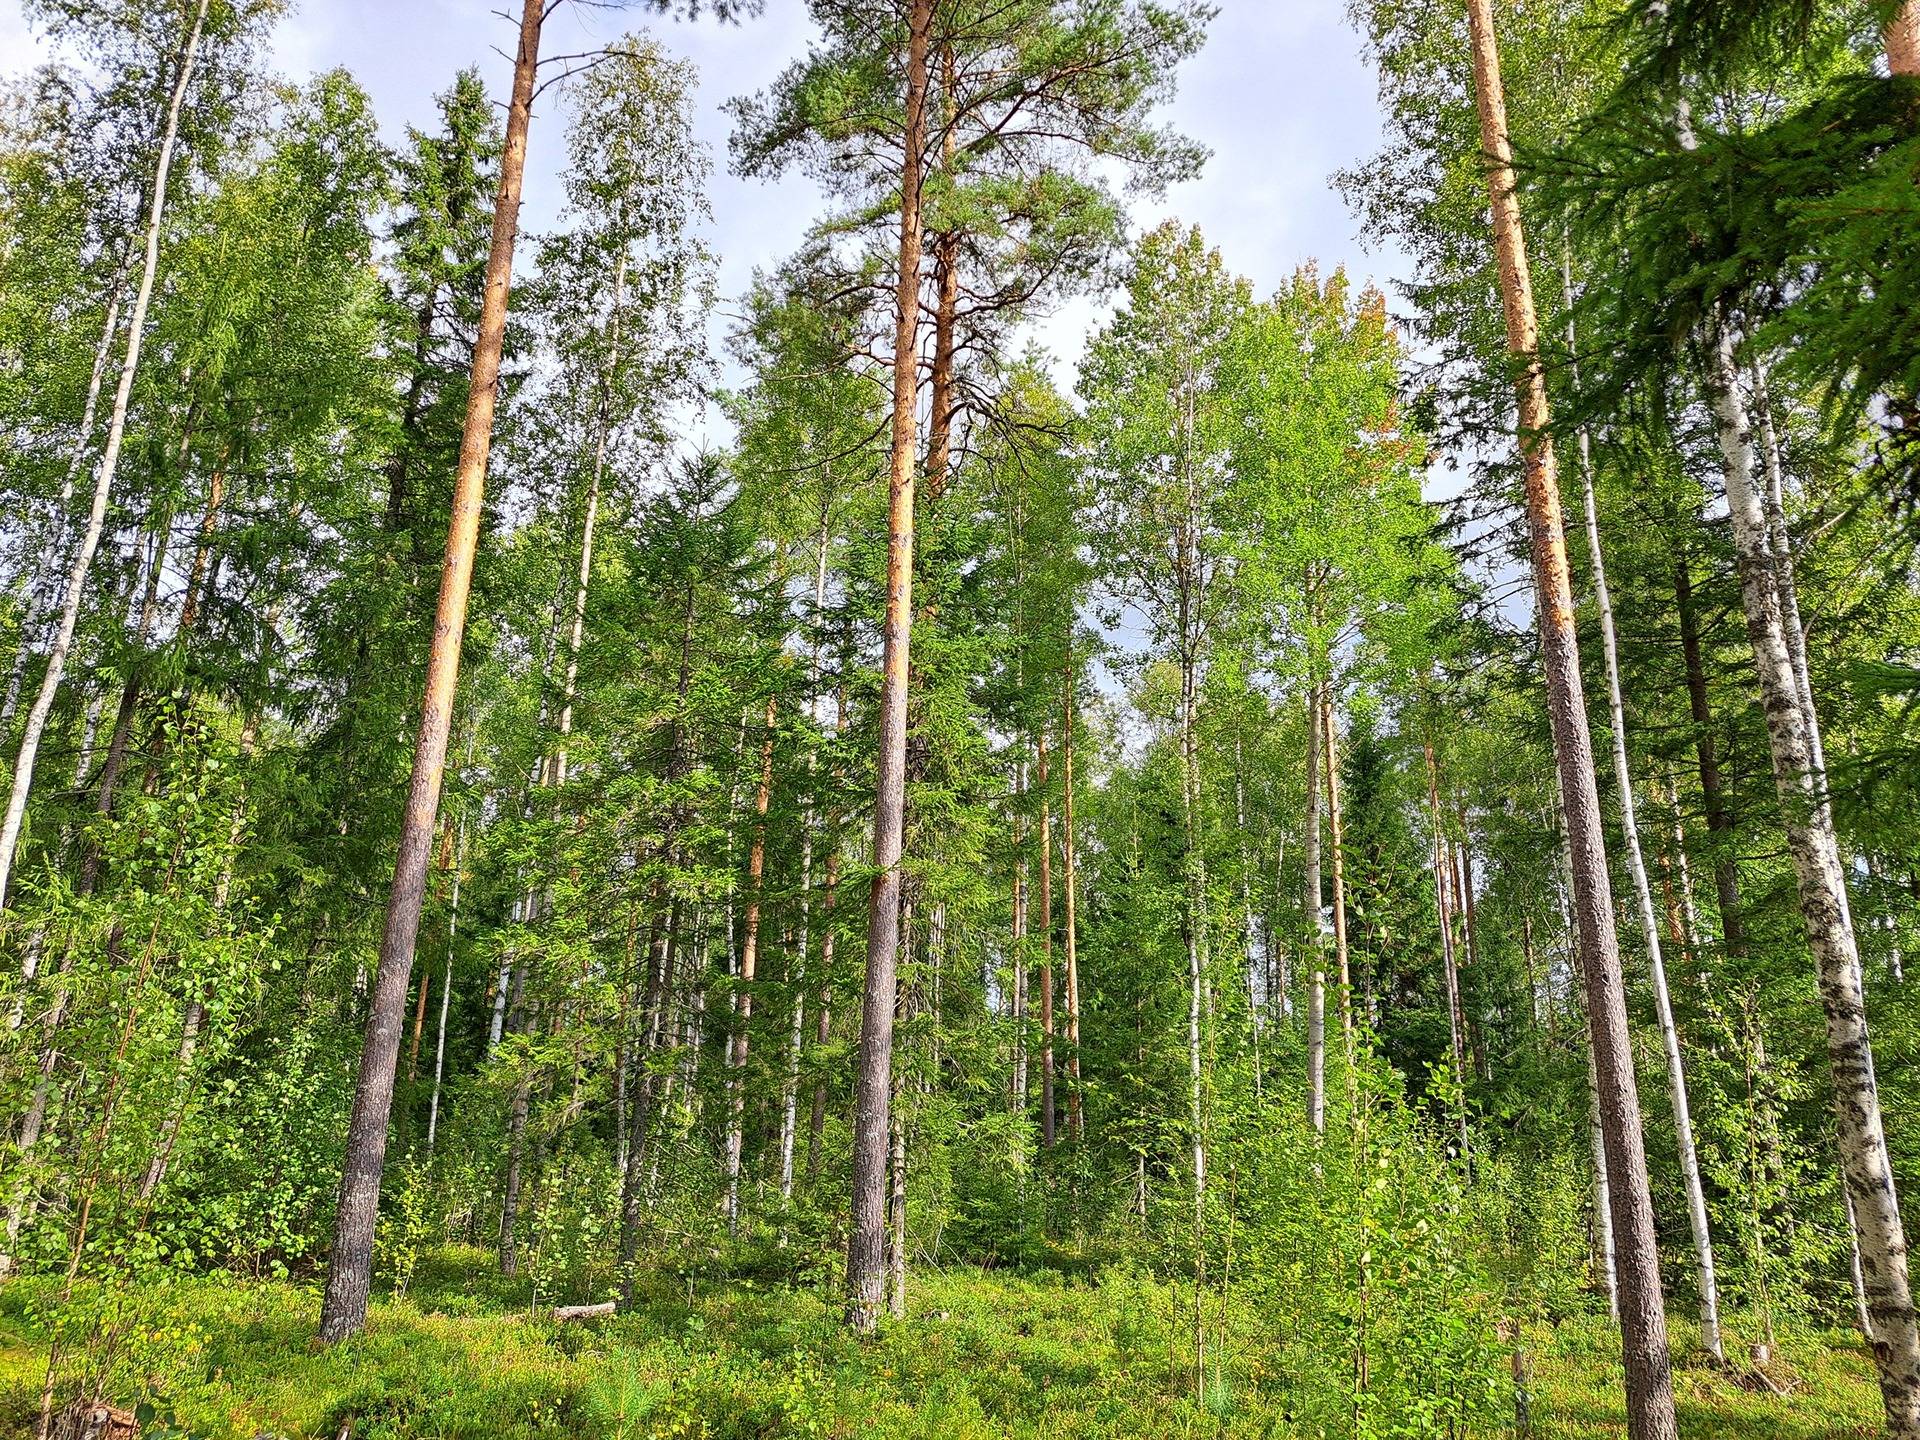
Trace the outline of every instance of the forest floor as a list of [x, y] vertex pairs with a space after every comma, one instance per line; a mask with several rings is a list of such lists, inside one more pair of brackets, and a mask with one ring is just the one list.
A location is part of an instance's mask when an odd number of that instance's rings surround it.
[[[1251, 1342], [1257, 1316], [1235, 1327], [1226, 1380], [1196, 1404], [1167, 1342], [1173, 1330], [1150, 1282], [1094, 1285], [1067, 1275], [960, 1270], [915, 1272], [912, 1317], [864, 1347], [847, 1337], [828, 1296], [737, 1281], [689, 1295], [675, 1279], [629, 1316], [561, 1325], [529, 1311], [529, 1285], [500, 1281], [481, 1250], [447, 1250], [423, 1256], [407, 1297], [376, 1302], [367, 1334], [328, 1351], [313, 1344], [318, 1290], [283, 1282], [195, 1278], [140, 1292], [114, 1309], [124, 1317], [114, 1402], [139, 1408], [144, 1440], [336, 1437], [349, 1425], [354, 1440], [509, 1440], [567, 1435], [642, 1440], [764, 1440], [768, 1437], [857, 1437], [863, 1440], [983, 1440], [988, 1437], [1284, 1436], [1296, 1433], [1285, 1356]], [[1812, 1440], [1877, 1434], [1878, 1400], [1865, 1354], [1849, 1335], [1803, 1335], [1783, 1345], [1773, 1373], [1790, 1379], [1786, 1396], [1700, 1364], [1676, 1370], [1682, 1434], [1726, 1440]], [[1616, 1343], [1598, 1316], [1530, 1333], [1535, 1434], [1544, 1438], [1622, 1435]], [[24, 1279], [0, 1288], [0, 1435], [31, 1434], [52, 1327], [68, 1324], [52, 1313], [53, 1286]]]

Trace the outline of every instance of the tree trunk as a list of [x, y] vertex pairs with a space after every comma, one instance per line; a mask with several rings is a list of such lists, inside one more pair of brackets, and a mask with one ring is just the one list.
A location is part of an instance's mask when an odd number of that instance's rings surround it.
[[1027, 964], [1028, 924], [1027, 869], [1023, 809], [1027, 793], [1026, 762], [1023, 753], [1016, 765], [1016, 807], [1013, 817], [1013, 863], [1011, 909], [1011, 939], [1012, 961], [1010, 1008], [1013, 1040], [1011, 1098], [1015, 1113], [1023, 1116], [1027, 1113], [1028, 1077], [1027, 1031], [1029, 982]]
[[431, 971], [422, 969], [417, 992], [417, 1000], [409, 1046], [407, 1081], [410, 1086], [417, 1081], [417, 1065], [419, 1048], [424, 1031], [425, 1019], [431, 986]]
[[1602, 1287], [1610, 1318], [1617, 1322], [1621, 1316], [1616, 1253], [1613, 1236], [1612, 1206], [1605, 1143], [1602, 1128], [1598, 1076], [1591, 1045], [1585, 1047], [1589, 1098], [1588, 1139], [1593, 1171], [1594, 1238]]
[[1324, 731], [1322, 723], [1321, 682], [1316, 679], [1310, 688], [1307, 702], [1306, 807], [1303, 854], [1303, 905], [1305, 928], [1313, 958], [1307, 1008], [1308, 1118], [1316, 1133], [1325, 1133], [1325, 983], [1321, 846], [1322, 784]]
[[1843, 865], [1812, 747], [1818, 724], [1805, 708], [1786, 636], [1765, 509], [1754, 487], [1753, 438], [1735, 361], [1734, 341], [1725, 315], [1714, 314], [1706, 326], [1707, 389], [1719, 440], [1746, 618], [1803, 920], [1826, 1016], [1828, 1049], [1842, 1162], [1855, 1213], [1873, 1330], [1875, 1358], [1890, 1436], [1920, 1436], [1920, 1335], [1908, 1279], [1907, 1251], [1876, 1084], [1858, 954], [1847, 905]]
[[524, 0], [491, 238], [446, 548], [408, 796], [348, 1132], [334, 1240], [319, 1330], [321, 1340], [335, 1343], [364, 1327], [370, 1285], [372, 1249], [404, 1007], [433, 843], [486, 479], [506, 322], [513, 255], [545, 0]]
[[904, 1319], [907, 1312], [907, 1210], [906, 1179], [907, 1151], [903, 1099], [904, 1088], [900, 1074], [896, 1071], [891, 1080], [892, 1093], [889, 1118], [888, 1215], [886, 1256], [887, 1264], [887, 1300], [889, 1312], [895, 1319]]
[[461, 885], [466, 843], [465, 820], [462, 816], [453, 860], [447, 936], [447, 955], [438, 1016], [433, 1079], [426, 1142], [426, 1156], [431, 1159], [434, 1149], [440, 1112], [445, 1063], [447, 1028], [454, 963], [454, 945], [457, 932]]
[[[1814, 786], [1825, 825], [1833, 825], [1821, 725], [1814, 697], [1806, 643], [1806, 632], [1799, 609], [1792, 545], [1786, 520], [1784, 463], [1762, 365], [1753, 369], [1754, 403], [1757, 413], [1766, 480], [1763, 504], [1781, 617], [1781, 627], [1791, 664], [1797, 695], [1806, 721], [1807, 743]], [[1840, 897], [1850, 914], [1849, 896], [1843, 885]]]
[[789, 969], [790, 1024], [786, 1060], [782, 1082], [780, 1140], [780, 1193], [783, 1202], [790, 1202], [793, 1195], [798, 1116], [798, 1085], [805, 1031], [805, 989], [811, 913], [812, 840], [811, 827], [807, 825], [802, 841], [802, 911], [798, 945]]
[[1261, 957], [1258, 947], [1258, 933], [1252, 893], [1252, 869], [1246, 789], [1244, 748], [1240, 734], [1235, 732], [1235, 815], [1242, 916], [1242, 960], [1248, 1009], [1255, 1101], [1263, 1099], [1264, 1066], [1262, 1059], [1263, 1019], [1260, 990]]
[[1043, 1148], [1051, 1149], [1055, 1140], [1054, 976], [1052, 966], [1052, 877], [1051, 866], [1052, 828], [1048, 789], [1048, 752], [1043, 732], [1037, 740], [1037, 783], [1040, 799], [1038, 894], [1040, 940], [1041, 1070], [1041, 1131]]
[[595, 448], [581, 530], [560, 711], [557, 725], [558, 739], [545, 781], [549, 788], [557, 790], [568, 781], [568, 741], [571, 734], [588, 602], [597, 526], [606, 459], [612, 425], [608, 395], [619, 352], [618, 317], [623, 298], [628, 256], [623, 249], [616, 263], [612, 299], [613, 314], [608, 326], [609, 350], [604, 362], [602, 394], [596, 430]]
[[130, 242], [109, 287], [108, 300], [101, 336], [97, 343], [85, 401], [57, 503], [52, 540], [44, 553], [36, 557], [28, 594], [28, 611], [22, 622], [19, 643], [0, 708], [0, 734], [9, 730], [16, 712], [26, 671], [33, 649], [32, 642], [45, 618], [44, 611], [52, 601], [51, 580], [66, 551], [69, 521], [68, 509], [84, 464], [95, 422], [98, 402], [118, 331], [118, 321], [125, 283], [137, 253]]
[[1205, 994], [1207, 913], [1201, 805], [1202, 793], [1198, 740], [1198, 677], [1192, 654], [1188, 616], [1183, 613], [1181, 629], [1183, 649], [1181, 713], [1185, 891], [1185, 925], [1189, 975], [1188, 1045], [1193, 1203], [1194, 1275], [1194, 1367], [1196, 1395], [1204, 1382], [1206, 1354], [1202, 1300], [1205, 1288], [1205, 1209], [1207, 1174], [1202, 1018]]
[[885, 1298], [885, 1178], [888, 1153], [893, 1021], [897, 971], [904, 815], [916, 455], [917, 346], [922, 228], [921, 188], [932, 0], [910, 0], [895, 316], [887, 579], [874, 828], [874, 876], [869, 903], [867, 967], [856, 1083], [851, 1228], [847, 1277], [849, 1324], [862, 1335], [874, 1333]]
[[1444, 986], [1449, 1016], [1450, 1053], [1458, 1095], [1456, 1114], [1459, 1155], [1463, 1165], [1469, 1161], [1470, 1145], [1466, 1093], [1467, 1074], [1464, 1018], [1455, 941], [1447, 845], [1438, 793], [1438, 769], [1434, 748], [1430, 740], [1424, 747], [1429, 784], [1430, 809], [1433, 831], [1432, 865], [1442, 953]]
[[1898, 10], [1888, 17], [1884, 30], [1885, 51], [1890, 73], [1895, 76], [1910, 77], [1920, 76], [1920, 0], [1905, 0]]
[[[823, 874], [819, 999], [816, 1009], [815, 1047], [825, 1048], [831, 1037], [832, 993], [832, 966], [836, 942], [834, 920], [840, 865], [840, 814], [837, 807], [829, 811], [827, 826], [828, 851]], [[823, 1146], [827, 1097], [825, 1079], [820, 1077], [814, 1084], [809, 1130], [808, 1173], [810, 1182], [818, 1176]], [[836, 688], [835, 738], [844, 736], [847, 720], [846, 692], [843, 684]]]
[[1351, 1072], [1355, 1061], [1354, 1027], [1345, 888], [1342, 817], [1339, 785], [1338, 734], [1332, 694], [1330, 688], [1323, 691], [1322, 717], [1323, 733], [1322, 749], [1327, 801], [1329, 850], [1333, 900], [1333, 924], [1336, 960], [1336, 982], [1339, 990], [1340, 1016], [1350, 1088], [1353, 1080]]
[[515, 1084], [510, 1105], [508, 1135], [508, 1150], [498, 1237], [498, 1271], [504, 1277], [514, 1277], [518, 1272], [518, 1257], [515, 1232], [522, 1181], [525, 1134], [530, 1111], [531, 1079], [523, 1076]]
[[725, 1148], [726, 1214], [730, 1234], [738, 1234], [741, 1211], [740, 1184], [744, 1135], [744, 1073], [748, 1058], [762, 908], [767, 819], [771, 792], [777, 697], [771, 692], [766, 700], [759, 780], [754, 805], [754, 829], [748, 864], [748, 894], [736, 980], [734, 1022], [728, 1057], [728, 1123]]
[[1538, 330], [1515, 180], [1491, 0], [1468, 0], [1474, 82], [1509, 346], [1520, 367], [1517, 394], [1542, 648], [1556, 758], [1573, 862], [1573, 888], [1605, 1142], [1619, 1271], [1626, 1409], [1631, 1440], [1673, 1440], [1677, 1433], [1656, 1240], [1592, 749], [1582, 694], [1572, 598], [1544, 375], [1538, 352]]
[[[627, 1122], [626, 1163], [621, 1175], [618, 1268], [622, 1302], [632, 1301], [635, 1263], [639, 1253], [646, 1186], [643, 1178], [648, 1154], [648, 1126], [655, 1107], [656, 1074], [653, 1062], [663, 1042], [669, 1043], [671, 993], [675, 988], [671, 970], [675, 962], [680, 916], [679, 902], [668, 898], [665, 873], [656, 874], [649, 897], [648, 967], [642, 1004], [642, 1034], [637, 1081], [634, 1085]], [[676, 859], [669, 841], [662, 841], [661, 853], [668, 866]], [[690, 1033], [685, 1042], [690, 1053], [696, 1050], [698, 1037]], [[692, 1015], [687, 1018], [690, 1031], [698, 1024]], [[696, 987], [696, 1005], [705, 990]]]
[[[1694, 1251], [1703, 1347], [1718, 1361], [1724, 1361], [1712, 1239], [1692, 1123], [1682, 1054], [1669, 990], [1658, 919], [1640, 837], [1628, 749], [1616, 629], [1599, 526], [1589, 433], [1582, 425], [1577, 437], [1586, 537], [1599, 622], [1612, 738], [1611, 752], [1620, 812], [1620, 829], [1639, 922], [1648, 957], [1652, 990], [1665, 1060], [1678, 1155]], [[1563, 253], [1563, 280], [1569, 297], [1572, 291], [1570, 259]], [[1569, 350], [1576, 350], [1572, 319], [1568, 320]]]
[[1071, 637], [1069, 633], [1065, 670], [1062, 731], [1063, 804], [1062, 809], [1062, 858], [1064, 889], [1064, 943], [1067, 1061], [1069, 1077], [1068, 1102], [1069, 1137], [1076, 1143], [1084, 1139], [1084, 1118], [1081, 1099], [1080, 1036], [1080, 990], [1077, 957], [1076, 907], [1077, 903], [1077, 873], [1075, 847], [1073, 752], [1074, 680]]
[[120, 371], [104, 450], [98, 463], [89, 519], [67, 579], [60, 619], [35, 701], [29, 712], [15, 763], [4, 820], [0, 822], [0, 910], [4, 912], [38, 750], [68, 659], [87, 580], [103, 529], [105, 514], [124, 439], [131, 393], [138, 366], [159, 257], [161, 230], [181, 111], [194, 67], [210, 2], [198, 0], [185, 41], [163, 124], [148, 208], [142, 276], [129, 317], [127, 346]]
[[1674, 572], [1676, 604], [1691, 717], [1696, 733], [1696, 754], [1707, 828], [1713, 843], [1713, 869], [1723, 944], [1730, 955], [1738, 957], [1745, 953], [1743, 913], [1733, 852], [1733, 823], [1725, 807], [1689, 562], [1684, 553], [1676, 558]]

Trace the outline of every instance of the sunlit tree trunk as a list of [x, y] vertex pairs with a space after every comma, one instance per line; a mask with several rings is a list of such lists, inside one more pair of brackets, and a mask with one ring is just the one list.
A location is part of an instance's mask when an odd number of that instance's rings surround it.
[[[1582, 425], [1577, 438], [1586, 540], [1599, 623], [1611, 729], [1611, 752], [1619, 809], [1621, 836], [1638, 919], [1649, 962], [1651, 985], [1666, 1067], [1678, 1158], [1693, 1244], [1703, 1346], [1717, 1361], [1724, 1359], [1712, 1238], [1692, 1122], [1682, 1053], [1671, 1000], [1657, 914], [1642, 846], [1629, 757], [1616, 628], [1599, 526], [1589, 433]], [[1569, 297], [1572, 293], [1571, 262], [1563, 250], [1563, 281]], [[1572, 318], [1568, 322], [1568, 348], [1575, 349]]]
[[336, 1342], [363, 1329], [371, 1280], [372, 1248], [405, 1003], [434, 836], [484, 493], [505, 331], [520, 197], [545, 0], [524, 0], [487, 267], [453, 496], [450, 525], [408, 795], [348, 1131], [334, 1238], [319, 1331], [322, 1341]]
[[932, 0], [910, 0], [901, 185], [901, 215], [896, 278], [887, 576], [874, 827], [874, 877], [869, 904], [867, 963], [855, 1096], [852, 1210], [847, 1278], [850, 1324], [859, 1334], [873, 1333], [885, 1300], [885, 1207], [904, 816], [916, 452], [917, 347], [922, 235], [921, 190]]
[[1920, 0], [1907, 0], [1887, 19], [1884, 30], [1885, 51], [1890, 73], [1896, 76], [1912, 77], [1920, 76]]
[[1517, 395], [1540, 629], [1555, 754], [1573, 864], [1572, 880], [1609, 1177], [1618, 1269], [1628, 1430], [1633, 1440], [1673, 1440], [1677, 1433], [1656, 1239], [1591, 743], [1584, 706], [1562, 515], [1527, 254], [1514, 172], [1491, 0], [1467, 0], [1474, 84], [1509, 348], [1518, 364]]

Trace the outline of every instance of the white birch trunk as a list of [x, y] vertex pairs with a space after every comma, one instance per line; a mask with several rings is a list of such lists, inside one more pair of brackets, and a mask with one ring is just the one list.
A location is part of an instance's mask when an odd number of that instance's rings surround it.
[[1920, 1437], [1920, 1339], [1909, 1282], [1907, 1249], [1877, 1091], [1859, 961], [1846, 898], [1842, 861], [1816, 765], [1817, 724], [1805, 709], [1784, 625], [1766, 509], [1755, 488], [1753, 435], [1726, 315], [1711, 315], [1702, 336], [1707, 353], [1705, 384], [1719, 442], [1745, 613], [1801, 909], [1825, 1015], [1840, 1153], [1857, 1225], [1878, 1373], [1890, 1436]]
[[30, 791], [35, 761], [72, 644], [86, 583], [98, 547], [126, 429], [127, 415], [158, 264], [161, 229], [182, 108], [195, 63], [210, 0], [198, 0], [165, 116], [149, 203], [141, 278], [129, 319], [129, 331], [104, 448], [98, 466], [88, 522], [68, 576], [60, 618], [36, 699], [27, 719], [13, 773], [4, 820], [0, 822], [0, 910], [4, 910]]

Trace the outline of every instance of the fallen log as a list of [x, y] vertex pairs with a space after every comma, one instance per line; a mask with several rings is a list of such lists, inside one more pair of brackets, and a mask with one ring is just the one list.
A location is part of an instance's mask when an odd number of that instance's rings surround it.
[[617, 1301], [607, 1301], [593, 1304], [554, 1307], [551, 1313], [552, 1319], [559, 1322], [609, 1317], [615, 1313]]

